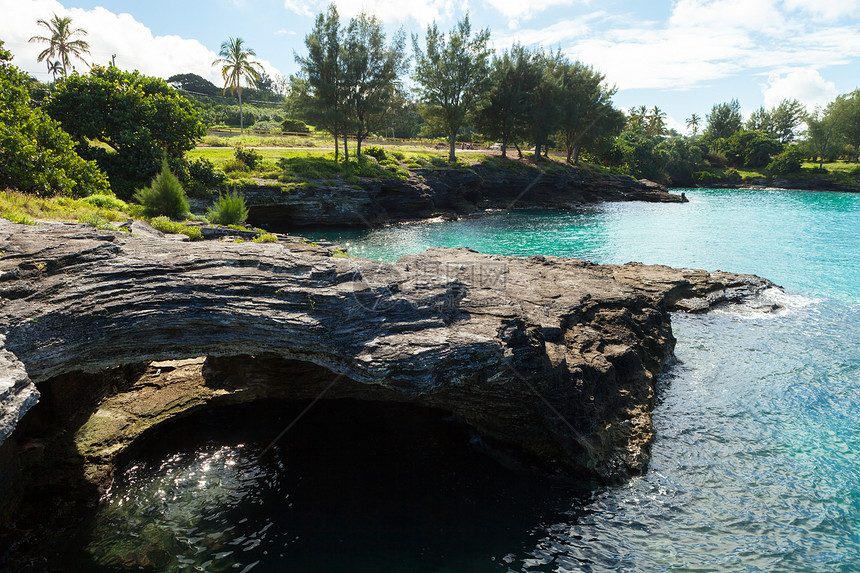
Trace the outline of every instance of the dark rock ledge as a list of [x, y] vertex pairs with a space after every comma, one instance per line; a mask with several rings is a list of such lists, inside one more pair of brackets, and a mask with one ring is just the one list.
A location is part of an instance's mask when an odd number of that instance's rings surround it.
[[[541, 172], [533, 168], [516, 171], [475, 166], [467, 169], [418, 170], [407, 180], [365, 180], [356, 185], [314, 183], [286, 192], [274, 182], [247, 187], [242, 191], [250, 206], [250, 221], [255, 225], [275, 229], [289, 229], [311, 226], [375, 226], [405, 221], [438, 217], [455, 218], [473, 215], [489, 209], [566, 209], [608, 201], [638, 201], [668, 203], [684, 203], [688, 200], [680, 194], [668, 193], [665, 187], [646, 180], [639, 181], [627, 176], [606, 175], [565, 168], [550, 172]], [[210, 205], [201, 203], [198, 207], [202, 211]]]
[[648, 463], [656, 380], [674, 351], [669, 310], [703, 311], [715, 305], [752, 298], [772, 284], [754, 276], [636, 264], [601, 266], [584, 261], [546, 257], [517, 258], [483, 255], [467, 249], [436, 249], [389, 264], [332, 256], [333, 250], [296, 241], [275, 243], [179, 242], [151, 234], [99, 231], [79, 225], [52, 223], [24, 227], [0, 219], [0, 441], [0, 496], [8, 512], [15, 498], [7, 493], [18, 483], [65, 496], [86, 485], [95, 491], [109, 483], [115, 459], [138, 437], [165, 420], [204, 408], [273, 397], [311, 399], [328, 387], [324, 397], [407, 402], [448, 410], [467, 422], [499, 458], [526, 468], [608, 482], [617, 481], [643, 470]]

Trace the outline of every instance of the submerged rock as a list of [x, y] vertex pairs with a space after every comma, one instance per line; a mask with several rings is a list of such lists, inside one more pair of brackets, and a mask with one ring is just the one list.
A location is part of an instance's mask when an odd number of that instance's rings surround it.
[[57, 223], [23, 226], [0, 220], [0, 436], [17, 448], [15, 426], [43, 389], [47, 403], [39, 424], [61, 424], [65, 457], [80, 466], [86, 482], [105, 486], [117, 457], [140, 435], [166, 420], [206, 407], [268, 398], [349, 398], [413, 403], [451, 411], [471, 426], [497, 458], [522, 467], [611, 483], [641, 471], [648, 463], [656, 382], [675, 348], [668, 311], [675, 309], [701, 311], [712, 305], [742, 301], [773, 285], [759, 277], [628, 263], [620, 266], [541, 256], [522, 258], [485, 255], [466, 249], [434, 249], [390, 263], [330, 256], [334, 250], [298, 242], [269, 243], [181, 242]]

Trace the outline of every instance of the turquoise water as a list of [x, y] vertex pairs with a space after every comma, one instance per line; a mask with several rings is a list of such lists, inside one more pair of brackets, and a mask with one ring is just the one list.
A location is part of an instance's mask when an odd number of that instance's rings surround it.
[[[608, 204], [572, 213], [518, 212], [455, 222], [412, 224], [365, 232], [318, 232], [311, 237], [348, 245], [352, 254], [389, 260], [433, 246], [463, 246], [486, 252], [515, 255], [548, 254], [612, 263], [631, 261], [755, 273], [784, 285], [783, 310], [769, 314], [729, 310], [701, 316], [673, 315], [679, 362], [663, 377], [654, 421], [657, 432], [650, 471], [620, 487], [580, 489], [502, 473], [468, 450], [450, 449], [452, 427], [430, 415], [420, 430], [392, 444], [383, 422], [403, 413], [372, 410], [350, 425], [343, 412], [328, 404], [300, 431], [285, 439], [266, 463], [257, 464], [256, 455], [269, 439], [271, 424], [245, 424], [246, 436], [228, 424], [235, 414], [212, 414], [205, 429], [180, 429], [130, 466], [104, 503], [91, 552], [115, 564], [118, 541], [149, 530], [148, 537], [167, 547], [163, 568], [236, 571], [424, 571], [428, 572], [529, 571], [859, 571], [860, 563], [860, 195], [771, 191], [686, 190], [690, 204]], [[260, 421], [271, 415], [253, 411], [249, 419]]]

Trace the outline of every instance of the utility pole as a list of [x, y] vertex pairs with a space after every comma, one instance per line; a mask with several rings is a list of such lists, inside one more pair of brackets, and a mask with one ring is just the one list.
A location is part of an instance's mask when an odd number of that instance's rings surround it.
[[116, 54], [112, 54], [111, 58], [112, 60], [111, 66], [114, 67], [116, 67], [115, 62]]

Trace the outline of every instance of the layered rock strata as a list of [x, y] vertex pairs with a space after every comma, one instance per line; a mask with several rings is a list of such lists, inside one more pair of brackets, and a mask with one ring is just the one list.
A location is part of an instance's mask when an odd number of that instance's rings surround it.
[[33, 410], [34, 425], [60, 424], [65, 455], [75, 459], [85, 482], [102, 486], [109, 481], [114, 461], [135, 439], [166, 420], [207, 407], [267, 398], [380, 400], [411, 403], [447, 410], [469, 424], [493, 454], [516, 466], [609, 482], [640, 472], [648, 463], [656, 382], [674, 349], [669, 310], [701, 311], [754, 297], [772, 285], [759, 277], [630, 263], [618, 266], [541, 256], [522, 258], [483, 255], [467, 249], [434, 249], [390, 263], [334, 256], [335, 250], [290, 240], [269, 244], [171, 241], [136, 224], [131, 234], [58, 223], [23, 226], [0, 219], [0, 437], [20, 452], [3, 459], [50, 458], [51, 445], [32, 440], [33, 429], [24, 430], [40, 388], [46, 396]]

